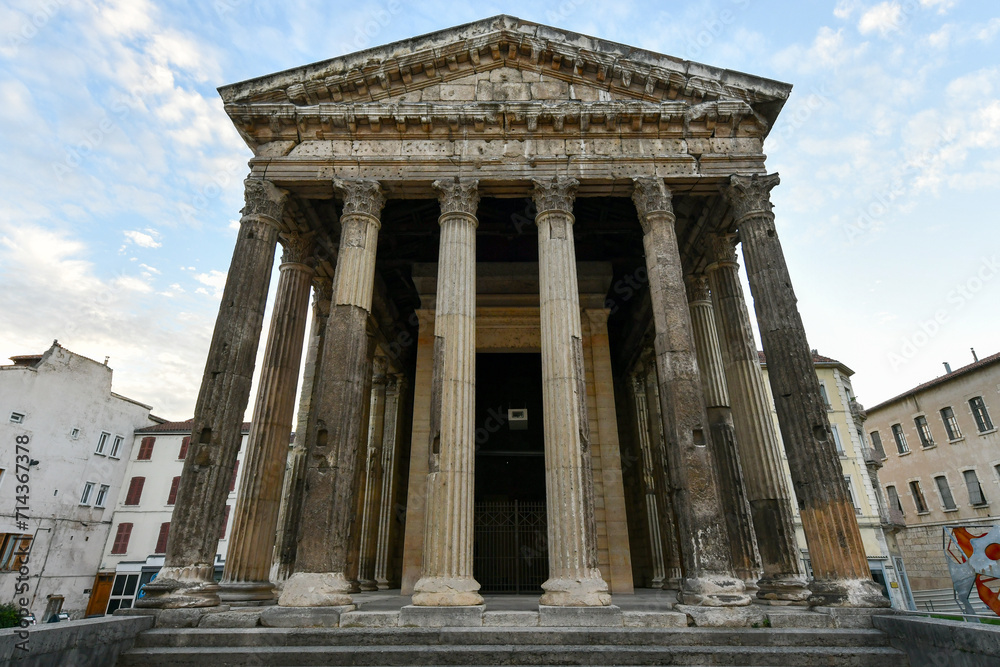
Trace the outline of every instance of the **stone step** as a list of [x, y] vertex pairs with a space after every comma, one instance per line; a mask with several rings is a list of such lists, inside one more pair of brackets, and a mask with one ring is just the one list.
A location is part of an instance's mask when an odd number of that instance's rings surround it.
[[719, 667], [745, 666], [750, 667], [776, 666], [791, 667], [909, 667], [905, 653], [886, 647], [772, 647], [750, 646], [702, 646], [508, 645], [491, 646], [310, 646], [134, 648], [120, 657], [118, 667], [192, 667], [198, 665], [211, 665], [215, 667], [234, 667], [253, 664], [284, 665], [354, 665], [358, 666], [503, 665], [709, 665]]
[[695, 628], [660, 629], [530, 628], [330, 628], [254, 628], [250, 629], [210, 628], [172, 629], [162, 628], [147, 631], [138, 636], [135, 646], [154, 648], [187, 647], [335, 646], [486, 646], [506, 644], [612, 646], [699, 646], [880, 647], [887, 645], [885, 634], [876, 630], [845, 630], [786, 628], [755, 629]]

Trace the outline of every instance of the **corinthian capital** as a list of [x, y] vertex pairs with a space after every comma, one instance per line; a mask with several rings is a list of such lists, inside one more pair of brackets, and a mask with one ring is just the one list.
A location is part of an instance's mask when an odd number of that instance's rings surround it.
[[312, 235], [307, 235], [294, 232], [288, 232], [278, 236], [283, 248], [282, 259], [282, 263], [297, 263], [306, 264], [312, 258], [314, 249], [314, 241]]
[[781, 181], [776, 173], [762, 176], [758, 175], [747, 176], [731, 175], [729, 185], [722, 187], [722, 193], [733, 209], [733, 218], [737, 224], [746, 217], [754, 215], [772, 215], [772, 208], [769, 193]]
[[431, 185], [437, 192], [442, 216], [454, 213], [463, 213], [476, 217], [480, 196], [478, 190], [478, 180], [461, 180], [456, 177], [454, 180], [435, 180]]
[[245, 205], [241, 212], [244, 217], [252, 216], [265, 218], [271, 224], [279, 227], [283, 214], [284, 208], [288, 195], [287, 191], [280, 189], [268, 180], [256, 179], [246, 179], [244, 183], [245, 189]]
[[710, 301], [711, 295], [708, 280], [704, 274], [690, 274], [685, 278], [688, 302], [691, 303], [698, 301]]
[[362, 214], [378, 219], [385, 203], [385, 197], [379, 182], [375, 180], [355, 179], [343, 179], [335, 178], [333, 182], [334, 188], [341, 196], [344, 202], [343, 215]]
[[738, 240], [737, 234], [709, 234], [707, 239], [708, 255], [711, 265], [737, 264], [737, 258], [735, 246]]
[[672, 205], [672, 194], [661, 177], [637, 177], [633, 179], [634, 187], [632, 198], [637, 210], [638, 216], [644, 232], [648, 233], [650, 229], [650, 215], [657, 213], [667, 214], [671, 218], [675, 217]]
[[548, 211], [559, 211], [571, 214], [579, 182], [575, 177], [557, 176], [550, 179], [532, 179], [534, 186], [533, 198], [538, 215]]

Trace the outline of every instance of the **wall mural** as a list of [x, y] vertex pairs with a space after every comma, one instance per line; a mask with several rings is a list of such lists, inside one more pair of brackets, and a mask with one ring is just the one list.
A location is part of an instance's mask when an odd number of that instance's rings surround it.
[[944, 546], [946, 558], [952, 579], [957, 602], [967, 614], [976, 614], [969, 600], [973, 586], [984, 604], [996, 614], [1000, 616], [1000, 525], [966, 527], [944, 526]]

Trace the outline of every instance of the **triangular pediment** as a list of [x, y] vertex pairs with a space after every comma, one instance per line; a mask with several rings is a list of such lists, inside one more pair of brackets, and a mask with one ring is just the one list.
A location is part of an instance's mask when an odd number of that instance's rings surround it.
[[261, 105], [273, 116], [278, 104], [298, 108], [369, 105], [444, 104], [468, 105], [480, 102], [636, 102], [695, 106], [710, 102], [739, 102], [749, 106], [766, 127], [772, 124], [791, 90], [789, 85], [737, 72], [713, 67], [506, 16], [499, 16], [219, 88], [231, 116], [247, 115], [248, 109]]

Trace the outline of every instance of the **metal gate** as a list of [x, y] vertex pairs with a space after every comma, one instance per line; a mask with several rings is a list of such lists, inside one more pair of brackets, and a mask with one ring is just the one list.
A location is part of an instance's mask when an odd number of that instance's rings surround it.
[[484, 501], [475, 503], [474, 536], [474, 575], [484, 593], [540, 593], [542, 584], [548, 577], [546, 508], [544, 502], [515, 501], [502, 502]]

